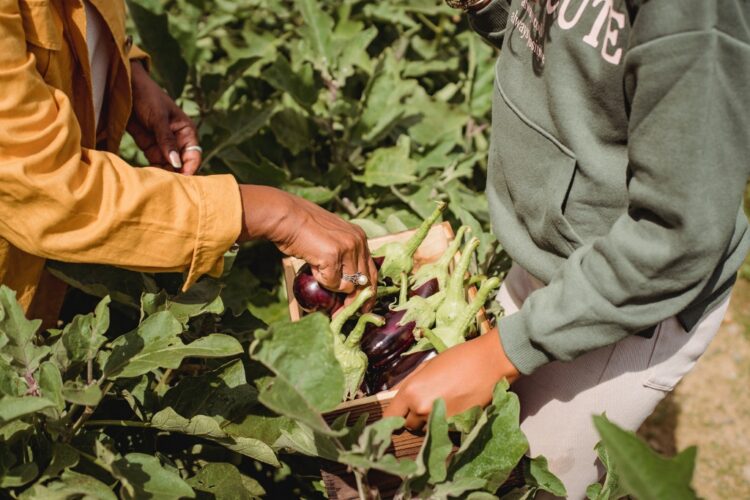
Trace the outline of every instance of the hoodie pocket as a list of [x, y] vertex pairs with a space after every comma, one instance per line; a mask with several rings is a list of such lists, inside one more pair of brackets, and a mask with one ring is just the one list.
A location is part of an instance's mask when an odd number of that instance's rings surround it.
[[573, 152], [547, 131], [527, 117], [516, 104], [510, 100], [496, 78], [495, 95], [493, 106], [493, 127], [491, 168], [497, 169], [498, 175], [492, 176], [504, 185], [495, 187], [497, 191], [506, 193], [517, 219], [525, 226], [534, 242], [543, 249], [565, 256], [581, 245], [581, 239], [563, 214], [577, 170], [576, 158]]

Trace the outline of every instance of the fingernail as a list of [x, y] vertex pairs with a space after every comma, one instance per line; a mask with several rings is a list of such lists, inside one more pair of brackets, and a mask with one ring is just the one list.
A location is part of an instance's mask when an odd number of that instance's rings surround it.
[[176, 169], [180, 169], [182, 168], [182, 164], [181, 159], [179, 155], [176, 151], [170, 151], [169, 155], [169, 159], [172, 166]]

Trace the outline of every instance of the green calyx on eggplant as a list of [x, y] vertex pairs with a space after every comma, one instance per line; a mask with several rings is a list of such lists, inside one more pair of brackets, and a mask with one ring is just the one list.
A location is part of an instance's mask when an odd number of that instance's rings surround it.
[[392, 242], [384, 245], [373, 251], [374, 258], [382, 257], [383, 259], [379, 269], [379, 274], [384, 281], [390, 280], [396, 284], [400, 279], [402, 272], [410, 273], [413, 268], [413, 255], [424, 240], [433, 224], [437, 221], [448, 205], [444, 202], [438, 202], [438, 206], [428, 218], [424, 220], [413, 235], [407, 240], [403, 242]]
[[478, 238], [471, 238], [463, 247], [461, 256], [459, 262], [451, 275], [445, 290], [445, 298], [436, 310], [436, 323], [438, 327], [453, 324], [456, 320], [465, 310], [467, 306], [465, 283], [465, 277], [472, 259], [475, 251], [479, 244]]
[[333, 333], [337, 335], [342, 333], [342, 329], [347, 320], [354, 316], [365, 303], [374, 295], [374, 291], [369, 287], [363, 289], [359, 292], [351, 303], [341, 308], [337, 315], [330, 321], [330, 328]]
[[381, 316], [370, 313], [366, 313], [359, 318], [354, 328], [346, 338], [341, 334], [334, 334], [334, 354], [342, 369], [345, 381], [345, 399], [353, 398], [362, 384], [368, 365], [368, 360], [367, 356], [360, 348], [360, 342], [367, 326], [370, 324], [381, 326], [385, 323], [385, 319]]
[[476, 315], [490, 296], [491, 292], [500, 286], [500, 280], [496, 277], [491, 277], [484, 282], [480, 288], [472, 301], [454, 320], [447, 324], [438, 324], [434, 329], [426, 328], [422, 328], [421, 333], [428, 339], [438, 352], [442, 352], [449, 348], [464, 342], [467, 333], [476, 320]]
[[325, 288], [319, 283], [314, 278], [310, 264], [304, 264], [297, 273], [293, 282], [293, 293], [295, 298], [300, 306], [304, 311], [309, 313], [318, 311], [326, 313], [330, 316], [333, 312], [341, 306], [344, 302], [345, 294], [331, 291]]
[[450, 266], [462, 242], [465, 233], [470, 230], [469, 226], [461, 226], [457, 231], [454, 238], [439, 259], [433, 262], [422, 265], [413, 275], [413, 282], [412, 289], [416, 291], [434, 280], [435, 280], [439, 289], [445, 289], [449, 278], [449, 272]]

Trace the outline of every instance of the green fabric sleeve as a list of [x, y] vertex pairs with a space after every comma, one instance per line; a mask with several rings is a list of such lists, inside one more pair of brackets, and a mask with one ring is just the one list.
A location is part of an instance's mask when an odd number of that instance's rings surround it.
[[608, 345], [683, 311], [707, 286], [728, 253], [741, 237], [735, 234], [736, 221], [742, 214], [743, 196], [750, 166], [750, 20], [746, 1], [705, 2], [703, 6], [675, 15], [675, 2], [646, 2], [635, 19], [625, 60], [625, 87], [629, 106], [627, 187], [629, 199], [629, 211], [618, 219], [607, 234], [574, 251], [548, 285], [530, 294], [520, 311], [499, 321], [500, 337], [510, 359], [522, 373], [528, 374], [551, 360], [571, 360], [588, 351]]

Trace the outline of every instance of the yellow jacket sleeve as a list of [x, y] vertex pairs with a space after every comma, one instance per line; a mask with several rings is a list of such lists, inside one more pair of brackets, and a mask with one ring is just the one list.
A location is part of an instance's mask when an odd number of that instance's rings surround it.
[[239, 236], [242, 210], [238, 186], [231, 176], [187, 177], [151, 167], [133, 168], [114, 154], [82, 148], [80, 128], [68, 97], [61, 91], [47, 85], [36, 70], [34, 56], [28, 54], [17, 0], [0, 0], [0, 235], [17, 247], [33, 255], [70, 262], [102, 263], [148, 271], [188, 271], [185, 289], [202, 274], [221, 272], [223, 254]]

